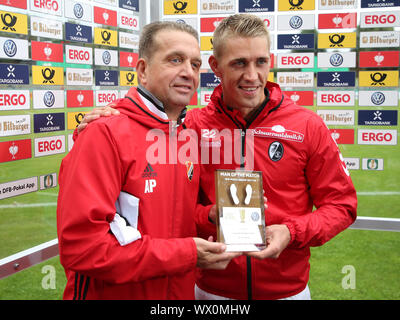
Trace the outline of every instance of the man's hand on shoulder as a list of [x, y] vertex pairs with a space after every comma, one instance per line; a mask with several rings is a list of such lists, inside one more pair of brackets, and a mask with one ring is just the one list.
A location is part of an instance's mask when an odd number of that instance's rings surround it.
[[104, 107], [96, 108], [93, 109], [93, 110], [86, 114], [77, 128], [77, 132], [78, 134], [82, 132], [87, 126], [89, 123], [101, 117], [107, 117], [113, 115], [119, 115], [120, 113], [118, 110], [113, 108], [116, 105], [112, 103]]

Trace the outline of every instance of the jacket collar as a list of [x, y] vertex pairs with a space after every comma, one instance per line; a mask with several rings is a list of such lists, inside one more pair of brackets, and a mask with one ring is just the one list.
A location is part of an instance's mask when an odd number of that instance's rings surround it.
[[[149, 111], [164, 120], [169, 120], [164, 108], [163, 103], [157, 98], [149, 91], [139, 84], [137, 88], [132, 88], [127, 95], [131, 98], [135, 97], [134, 91], [136, 91], [140, 98], [143, 102]], [[177, 125], [183, 123], [185, 118], [187, 109], [185, 107], [178, 118]]]
[[211, 99], [213, 106], [223, 113], [224, 113], [229, 117], [236, 123], [240, 123], [242, 127], [247, 128], [252, 122], [258, 118], [261, 118], [265, 116], [270, 112], [278, 108], [283, 99], [283, 95], [280, 88], [277, 84], [268, 81], [264, 90], [266, 98], [263, 102], [257, 109], [252, 112], [247, 120], [244, 119], [240, 111], [233, 106], [229, 106], [224, 103], [223, 98], [222, 86], [220, 85], [215, 88], [213, 93]]
[[152, 93], [140, 85], [137, 87], [137, 91], [140, 97], [148, 109], [150, 111], [158, 116], [164, 120], [168, 120], [168, 117], [166, 113], [163, 105], [161, 101], [156, 98]]

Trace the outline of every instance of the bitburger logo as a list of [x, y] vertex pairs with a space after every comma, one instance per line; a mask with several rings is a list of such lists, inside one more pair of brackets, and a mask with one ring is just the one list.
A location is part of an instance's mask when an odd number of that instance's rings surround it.
[[385, 85], [385, 83], [383, 81], [386, 79], [387, 75], [388, 74], [378, 72], [374, 72], [376, 73], [370, 74], [371, 81], [372, 79], [371, 85], [375, 86], [379, 84], [380, 85]]
[[334, 34], [329, 36], [329, 40], [331, 43], [330, 47], [335, 47], [335, 46], [339, 47], [343, 47], [343, 45], [341, 44], [344, 40], [345, 39], [345, 35]]
[[47, 83], [54, 83], [53, 79], [55, 74], [55, 70], [54, 69], [46, 68], [41, 71], [44, 79], [42, 83], [44, 84]]
[[175, 14], [181, 13], [182, 14], [186, 14], [186, 12], [185, 10], [188, 4], [187, 2], [178, 1], [173, 3], [173, 6], [176, 11], [175, 10]]
[[304, 0], [289, 0], [290, 6], [291, 4], [290, 10], [294, 10], [296, 9], [300, 10], [304, 9], [300, 6], [303, 4]]
[[12, 31], [16, 31], [16, 29], [14, 27], [17, 21], [17, 16], [13, 16], [9, 13], [4, 13], [6, 14], [1, 14], [1, 18], [4, 25], [5, 25], [2, 29], [2, 30], [6, 30], [10, 29]]

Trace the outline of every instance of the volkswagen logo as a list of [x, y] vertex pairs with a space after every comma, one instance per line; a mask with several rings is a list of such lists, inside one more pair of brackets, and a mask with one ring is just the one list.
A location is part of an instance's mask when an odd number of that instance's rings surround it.
[[292, 16], [290, 20], [289, 19], [289, 24], [291, 28], [295, 29], [299, 29], [303, 24], [303, 19], [301, 17], [297, 16]]
[[109, 51], [104, 51], [102, 55], [102, 59], [104, 64], [108, 65], [111, 61], [111, 55]]
[[50, 107], [49, 108], [53, 106], [55, 102], [55, 98], [54, 94], [50, 91], [46, 91], [43, 97], [43, 101], [46, 107]]
[[82, 5], [80, 3], [76, 3], [73, 8], [73, 10], [75, 17], [79, 19], [83, 17], [84, 11]]
[[14, 41], [9, 39], [5, 41], [3, 47], [5, 54], [9, 57], [14, 57], [16, 55], [17, 51], [17, 47]]
[[339, 53], [334, 53], [330, 58], [330, 62], [332, 66], [337, 67], [341, 65], [342, 65], [343, 61], [344, 60], [342, 55]]
[[371, 96], [371, 102], [376, 105], [380, 105], [384, 103], [385, 99], [385, 95], [381, 92], [374, 92]]

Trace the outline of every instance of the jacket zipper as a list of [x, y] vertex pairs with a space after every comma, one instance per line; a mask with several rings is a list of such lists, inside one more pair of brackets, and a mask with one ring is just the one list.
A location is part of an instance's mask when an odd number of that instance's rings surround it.
[[[223, 113], [234, 123], [237, 128], [241, 130], [241, 147], [240, 168], [244, 169], [245, 165], [245, 143], [246, 131], [250, 124], [247, 125], [247, 127], [242, 126], [239, 122], [235, 121], [225, 110], [220, 104], [220, 107]], [[247, 268], [246, 272], [247, 282], [247, 294], [248, 300], [252, 300], [252, 270], [251, 259], [250, 257], [246, 257], [246, 264]]]
[[[247, 273], [246, 271], [247, 279], [247, 296], [248, 300], [252, 300], [252, 268], [251, 257], [246, 257]], [[241, 155], [240, 168], [244, 169], [245, 165], [245, 150], [246, 136], [246, 132], [247, 128], [243, 128], [242, 130], [241, 128]]]
[[[246, 133], [247, 129], [249, 128], [251, 124], [257, 117], [262, 110], [261, 108], [251, 120], [251, 121], [247, 123], [245, 127], [233, 119], [225, 110], [220, 104], [219, 106], [222, 111], [241, 131], [241, 151], [240, 168], [244, 169], [245, 165], [245, 155]], [[247, 288], [247, 294], [248, 300], [252, 300], [253, 295], [252, 294], [252, 268], [251, 257], [246, 257], [246, 264]], [[281, 100], [276, 107], [268, 111], [267, 116], [272, 112], [277, 110], [281, 105], [284, 99], [283, 93]], [[265, 106], [269, 100], [269, 93], [268, 91], [266, 100], [264, 105]]]

